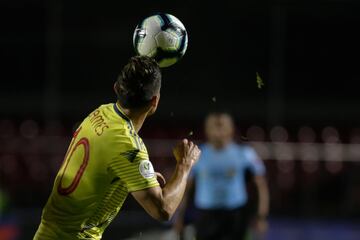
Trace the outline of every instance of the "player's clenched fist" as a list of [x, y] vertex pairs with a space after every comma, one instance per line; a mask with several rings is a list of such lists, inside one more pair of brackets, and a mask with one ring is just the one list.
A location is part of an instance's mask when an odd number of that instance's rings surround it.
[[179, 164], [183, 164], [188, 167], [190, 168], [191, 167], [196, 163], [200, 156], [201, 152], [197, 145], [192, 142], [193, 141], [188, 141], [187, 139], [183, 139], [182, 141], [177, 144], [173, 150], [173, 151], [175, 158]]

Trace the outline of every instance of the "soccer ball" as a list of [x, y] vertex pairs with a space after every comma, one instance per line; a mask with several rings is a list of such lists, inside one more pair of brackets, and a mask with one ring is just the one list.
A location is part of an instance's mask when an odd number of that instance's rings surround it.
[[163, 13], [159, 13], [148, 17], [141, 21], [135, 29], [133, 37], [133, 44], [137, 54], [152, 57], [158, 62], [160, 67], [167, 67], [172, 65], [178, 61], [185, 53], [187, 48], [188, 40], [186, 29], [179, 19], [172, 15]]

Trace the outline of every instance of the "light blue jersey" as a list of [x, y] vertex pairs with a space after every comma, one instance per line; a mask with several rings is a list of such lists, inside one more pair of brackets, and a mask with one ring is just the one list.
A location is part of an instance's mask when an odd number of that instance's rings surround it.
[[202, 209], [233, 209], [245, 205], [248, 197], [246, 189], [245, 176], [246, 169], [248, 169], [255, 175], [265, 175], [265, 168], [262, 162], [259, 158], [254, 150], [249, 146], [232, 143], [220, 150], [215, 149], [209, 144], [205, 144], [201, 147], [202, 153], [200, 159], [193, 169], [191, 175], [194, 177], [196, 190], [195, 195], [195, 207]]

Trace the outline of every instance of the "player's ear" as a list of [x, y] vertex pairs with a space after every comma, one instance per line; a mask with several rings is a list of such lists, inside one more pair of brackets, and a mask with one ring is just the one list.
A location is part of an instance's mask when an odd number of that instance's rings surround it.
[[151, 98], [149, 108], [148, 115], [151, 115], [155, 113], [157, 109], [158, 104], [160, 96], [158, 95], [156, 95]]
[[160, 95], [154, 95], [152, 98], [150, 104], [151, 102], [151, 106], [154, 108], [158, 108], [157, 107], [159, 101]]
[[118, 94], [118, 84], [116, 80], [113, 86], [113, 89], [117, 96]]

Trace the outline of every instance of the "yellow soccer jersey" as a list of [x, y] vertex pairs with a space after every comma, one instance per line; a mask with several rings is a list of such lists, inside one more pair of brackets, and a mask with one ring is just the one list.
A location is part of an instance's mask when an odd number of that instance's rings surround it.
[[143, 141], [137, 134], [132, 123], [117, 104], [107, 104], [101, 106], [86, 117], [75, 133], [65, 156], [64, 161], [56, 177], [52, 191], [47, 203], [43, 210], [41, 222], [34, 239], [40, 240], [100, 239], [105, 229], [118, 213], [129, 192], [157, 186], [159, 185]]

